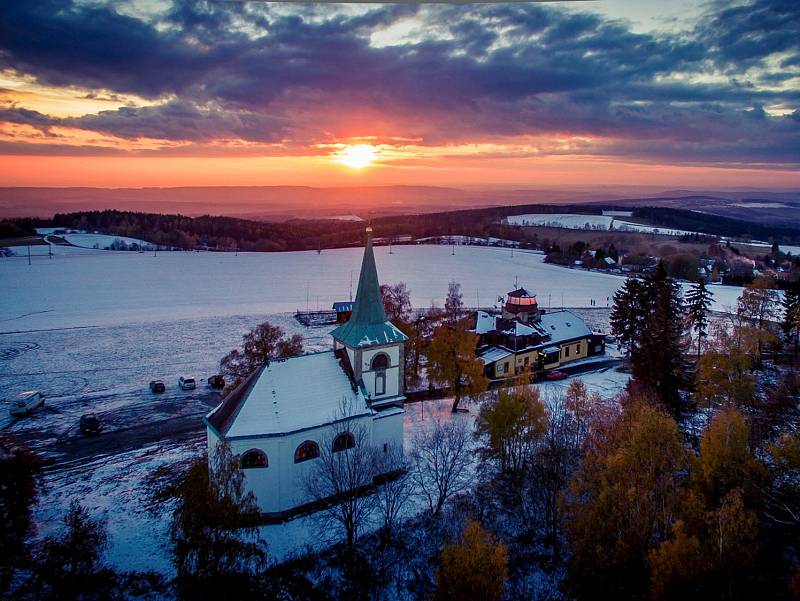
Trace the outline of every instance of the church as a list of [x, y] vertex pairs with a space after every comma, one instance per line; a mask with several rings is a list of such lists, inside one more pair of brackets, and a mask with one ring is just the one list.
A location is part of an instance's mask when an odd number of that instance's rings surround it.
[[346, 407], [349, 413], [346, 417], [356, 432], [369, 437], [373, 447], [386, 450], [391, 445], [403, 446], [404, 364], [404, 343], [408, 338], [387, 319], [381, 296], [371, 239], [371, 228], [367, 228], [367, 240], [362, 262], [356, 297], [349, 320], [331, 331], [333, 350], [269, 361], [245, 380], [205, 417], [209, 454], [223, 440], [228, 442], [244, 473], [247, 489], [254, 493], [262, 514], [273, 519], [287, 516], [311, 500], [304, 497], [304, 481], [323, 444], [332, 444], [332, 452], [342, 452], [354, 446], [354, 433], [341, 432], [331, 441], [335, 421], [342, 419], [342, 408]]

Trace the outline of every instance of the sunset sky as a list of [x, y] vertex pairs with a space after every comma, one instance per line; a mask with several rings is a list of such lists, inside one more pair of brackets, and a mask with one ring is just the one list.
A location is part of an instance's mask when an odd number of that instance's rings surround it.
[[39, 0], [2, 3], [0, 18], [0, 186], [62, 186], [289, 185], [336, 186], [384, 184], [537, 186], [603, 184], [800, 187], [800, 1], [776, 0], [648, 3], [626, 0], [480, 5], [352, 5], [134, 0], [54, 2]]

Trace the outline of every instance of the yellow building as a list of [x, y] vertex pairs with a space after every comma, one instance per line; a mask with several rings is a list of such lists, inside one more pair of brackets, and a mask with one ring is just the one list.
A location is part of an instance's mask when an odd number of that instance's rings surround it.
[[495, 314], [485, 311], [476, 311], [474, 332], [479, 336], [477, 353], [486, 366], [486, 376], [493, 380], [510, 378], [520, 374], [557, 368], [571, 362], [604, 353], [604, 336], [592, 332], [581, 318], [569, 310], [546, 311], [539, 309], [535, 296], [522, 288], [508, 293], [502, 312]]

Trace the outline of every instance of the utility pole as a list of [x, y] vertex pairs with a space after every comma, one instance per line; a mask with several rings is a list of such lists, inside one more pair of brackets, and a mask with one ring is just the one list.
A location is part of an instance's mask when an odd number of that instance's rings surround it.
[[31, 265], [31, 259], [30, 242], [27, 246], [28, 256], [28, 264]]
[[351, 270], [350, 273], [350, 284], [349, 299], [351, 303], [353, 300], [353, 270]]

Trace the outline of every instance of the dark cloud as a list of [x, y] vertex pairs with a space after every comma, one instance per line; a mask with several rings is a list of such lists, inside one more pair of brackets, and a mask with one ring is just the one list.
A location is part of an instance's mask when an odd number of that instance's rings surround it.
[[[797, 117], [771, 117], [762, 107], [776, 103], [797, 112], [800, 93], [789, 85], [800, 64], [800, 2], [756, 0], [748, 5], [721, 4], [689, 32], [635, 34], [625, 24], [588, 13], [575, 13], [540, 4], [378, 6], [361, 12], [324, 5], [300, 5], [279, 10], [263, 3], [208, 3], [180, 0], [159, 16], [137, 18], [116, 13], [113, 5], [11, 2], [0, 14], [0, 64], [52, 85], [73, 85], [110, 94], [132, 93], [160, 102], [150, 107], [127, 107], [63, 121], [19, 109], [7, 109], [0, 119], [46, 129], [57, 123], [132, 139], [145, 137], [202, 144], [221, 139], [239, 139], [258, 144], [281, 142], [294, 147], [335, 140], [339, 137], [373, 135], [383, 139], [414, 138], [427, 145], [506, 140], [551, 134], [605, 139], [581, 151], [673, 161], [800, 164], [800, 130]], [[429, 32], [419, 41], [383, 47], [370, 46], [370, 34], [412, 16]]]

